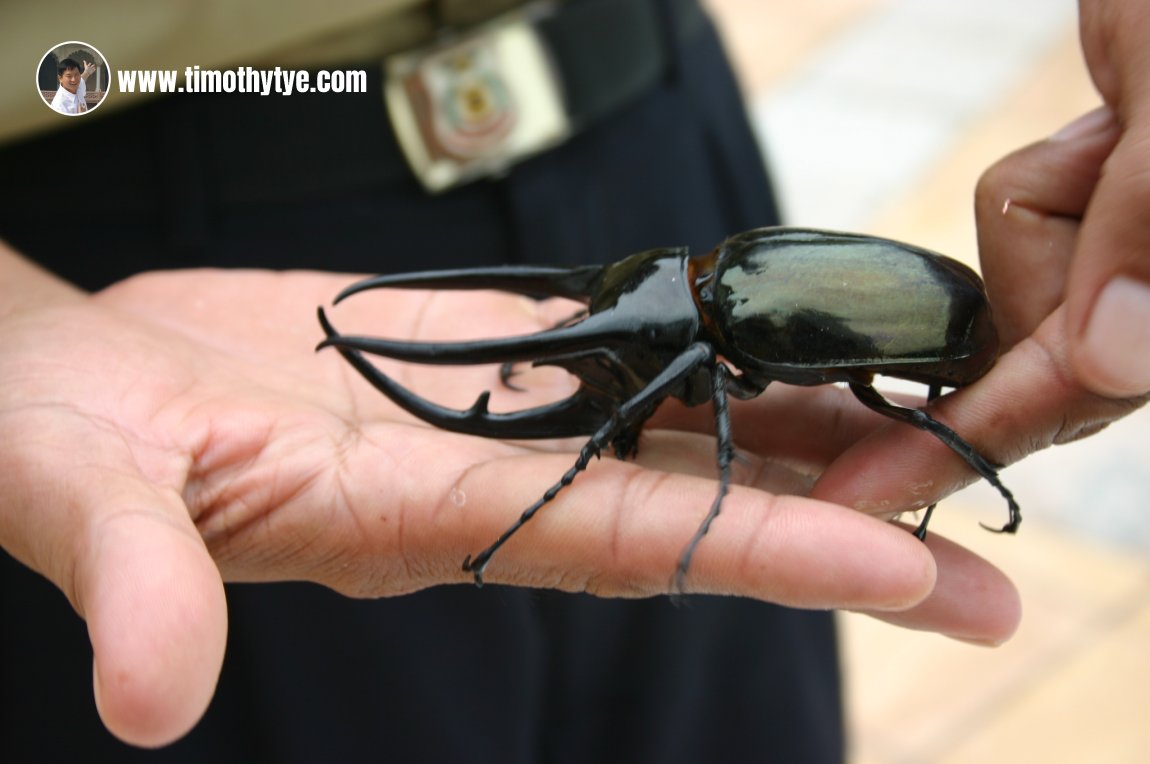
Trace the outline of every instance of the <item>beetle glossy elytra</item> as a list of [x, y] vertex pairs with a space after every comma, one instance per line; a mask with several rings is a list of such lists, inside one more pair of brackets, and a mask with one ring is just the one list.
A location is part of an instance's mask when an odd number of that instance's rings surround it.
[[730, 238], [709, 257], [695, 264], [693, 281], [701, 295], [700, 312], [713, 317], [720, 352], [745, 374], [796, 384], [849, 381], [854, 369], [867, 368], [881, 374], [958, 387], [982, 376], [996, 357], [997, 337], [979, 277], [964, 265], [931, 252], [885, 239], [840, 233], [788, 230], [763, 237], [755, 232]]
[[[857, 234], [794, 228], [763, 228], [730, 237], [710, 253], [693, 257], [683, 248], [649, 250], [610, 265], [569, 268], [514, 266], [378, 276], [349, 286], [335, 301], [375, 288], [496, 289], [537, 297], [557, 296], [583, 301], [588, 310], [552, 329], [525, 336], [462, 342], [420, 343], [338, 334], [321, 307], [318, 315], [326, 336], [319, 347], [335, 347], [371, 384], [408, 412], [438, 427], [467, 434], [516, 439], [591, 435], [573, 466], [493, 544], [463, 564], [479, 584], [493, 553], [541, 508], [574, 479], [602, 449], [611, 446], [620, 458], [633, 454], [643, 424], [665, 398], [674, 397], [691, 406], [713, 401], [718, 445], [719, 491], [709, 512], [681, 556], [674, 585], [681, 591], [693, 551], [718, 514], [728, 488], [734, 448], [726, 399], [755, 397], [772, 381], [803, 385], [846, 382], [859, 400], [873, 410], [933, 434], [999, 490], [1009, 505], [1009, 520], [1000, 530], [1015, 533], [1022, 519], [1016, 501], [998, 479], [996, 467], [957, 434], [922, 411], [898, 406], [883, 398], [872, 385], [875, 373], [922, 382], [933, 388], [965, 386], [983, 376], [996, 359], [998, 340], [981, 280], [971, 269], [942, 255], [888, 239]], [[416, 363], [449, 364], [503, 363], [505, 383], [511, 363], [562, 366], [581, 381], [578, 390], [564, 401], [510, 413], [489, 413], [486, 392], [466, 411], [436, 405], [396, 383], [366, 359], [364, 352]], [[924, 538], [930, 511], [915, 533]]]

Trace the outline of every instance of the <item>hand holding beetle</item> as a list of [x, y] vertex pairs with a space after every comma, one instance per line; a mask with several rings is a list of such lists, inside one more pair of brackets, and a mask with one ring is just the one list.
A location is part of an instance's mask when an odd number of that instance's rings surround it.
[[[983, 270], [1004, 338], [1011, 345], [1030, 336], [1042, 343], [1056, 335], [1066, 348], [1057, 352], [1065, 372], [1085, 390], [1110, 399], [1137, 399], [1150, 393], [1150, 197], [1150, 61], [1145, 54], [1150, 42], [1150, 10], [1145, 3], [1096, 0], [1080, 4], [1082, 43], [1088, 67], [1105, 105], [1083, 116], [1044, 141], [1012, 154], [990, 169], [981, 182], [977, 202]], [[1044, 321], [1057, 313], [1061, 326], [1039, 331]]]
[[[97, 700], [108, 727], [129, 741], [156, 744], [176, 738], [197, 720], [212, 694], [224, 646], [227, 616], [220, 581], [312, 580], [358, 597], [400, 594], [436, 584], [471, 581], [458, 562], [504, 528], [507, 518], [571, 463], [570, 443], [515, 444], [442, 432], [417, 422], [370, 389], [334, 354], [315, 356], [315, 318], [299, 306], [321, 304], [350, 281], [347, 276], [229, 271], [142, 275], [94, 296], [78, 294], [0, 252], [8, 283], [23, 286], [0, 320], [0, 540], [11, 553], [58, 584], [87, 621], [95, 653]], [[999, 572], [965, 551], [934, 538], [930, 552], [908, 532], [828, 503], [795, 496], [806, 484], [787, 470], [748, 454], [718, 522], [691, 566], [691, 587], [808, 607], [901, 611], [935, 591], [937, 606], [915, 625], [985, 642], [1004, 640], [1018, 619], [1015, 593]], [[604, 458], [557, 506], [503, 551], [489, 581], [640, 597], [667, 591], [677, 558], [714, 493], [713, 441], [689, 434], [657, 431], [645, 434], [639, 464]], [[539, 316], [514, 296], [410, 294], [404, 304], [340, 306], [340, 318], [413, 340], [457, 335], [464, 331], [504, 335], [542, 329], [559, 316]], [[495, 370], [480, 368], [403, 380], [446, 402], [499, 386]], [[814, 453], [826, 440], [810, 425], [778, 449]], [[533, 382], [515, 399], [570, 382], [563, 374]]]
[[[1013, 348], [982, 384], [983, 421], [992, 422], [985, 438], [1009, 445], [997, 455], [1006, 462], [1053, 443], [1064, 443], [1095, 432], [1150, 399], [1150, 165], [1150, 6], [1126, 0], [1095, 0], [1080, 3], [1080, 32], [1086, 63], [1105, 104], [1072, 122], [1053, 136], [1009, 155], [988, 170], [980, 182], [975, 201], [982, 269], [1005, 349]], [[1011, 386], [1019, 399], [1009, 400]]]
[[1146, 55], [1150, 42], [1150, 10], [1145, 3], [1122, 0], [1093, 0], [1080, 2], [1082, 44], [1092, 77], [1108, 108], [1061, 136], [1066, 142], [1064, 155], [1090, 150], [1086, 145], [1108, 136], [1116, 142], [1105, 159], [1105, 171], [1091, 189], [1089, 209], [1070, 203], [1069, 208], [1051, 207], [1052, 212], [1073, 217], [1082, 215], [1082, 225], [1067, 275], [1066, 319], [1073, 370], [1084, 387], [1107, 397], [1124, 398], [1150, 394], [1150, 215], [1150, 151], [1150, 59]]
[[[981, 179], [975, 198], [982, 269], [1005, 355], [984, 379], [932, 405], [931, 411], [977, 445], [992, 459], [1006, 465], [1038, 450], [1092, 434], [1144, 404], [1150, 395], [1150, 151], [1150, 10], [1145, 3], [1099, 0], [1081, 3], [1082, 40], [1088, 64], [1106, 105], [1076, 120], [1047, 140], [1022, 148], [991, 167]], [[849, 450], [825, 473], [811, 495], [861, 508], [908, 509], [905, 484], [932, 479], [932, 499], [973, 478], [966, 468], [919, 434], [887, 426]], [[931, 608], [930, 600], [909, 615]]]

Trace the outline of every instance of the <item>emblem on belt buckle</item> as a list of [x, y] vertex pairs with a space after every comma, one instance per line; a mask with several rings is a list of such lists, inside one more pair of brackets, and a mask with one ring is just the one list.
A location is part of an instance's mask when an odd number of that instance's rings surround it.
[[413, 171], [427, 190], [436, 193], [475, 179], [500, 174], [520, 160], [560, 143], [570, 134], [570, 123], [563, 104], [560, 86], [542, 39], [524, 14], [517, 14], [491, 22], [451, 41], [393, 56], [386, 61], [385, 97], [397, 138]]

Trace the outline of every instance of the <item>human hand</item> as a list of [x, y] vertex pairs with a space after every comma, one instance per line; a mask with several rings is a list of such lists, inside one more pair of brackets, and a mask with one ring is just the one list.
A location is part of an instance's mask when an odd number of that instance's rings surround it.
[[1150, 206], [1150, 27], [1150, 8], [1146, 3], [1127, 0], [1092, 0], [1080, 3], [1081, 39], [1087, 65], [1107, 108], [1059, 136], [1065, 140], [1063, 155], [1073, 153], [1081, 143], [1102, 132], [1115, 143], [1102, 158], [1095, 184], [1087, 185], [1089, 206], [1070, 204], [1065, 214], [1082, 219], [1081, 230], [1065, 272], [1067, 338], [1072, 372], [1083, 387], [1111, 398], [1128, 398], [1150, 394], [1150, 220], [1145, 213]]
[[[438, 584], [471, 582], [460, 562], [492, 541], [573, 462], [579, 442], [509, 443], [442, 432], [411, 419], [370, 388], [333, 352], [316, 356], [310, 350], [321, 336], [311, 311], [352, 281], [349, 277], [309, 273], [183, 272], [140, 276], [91, 297], [75, 295], [7, 314], [0, 323], [0, 539], [11, 554], [57, 583], [86, 620], [95, 653], [96, 694], [103, 720], [116, 735], [138, 744], [161, 744], [179, 737], [197, 721], [213, 692], [224, 648], [226, 613], [221, 581], [311, 580], [354, 596], [395, 595]], [[905, 531], [826, 502], [770, 493], [808, 485], [792, 473], [749, 458], [720, 518], [696, 554], [687, 583], [694, 590], [744, 595], [801, 607], [898, 611], [919, 602], [935, 586], [936, 562], [926, 548]], [[652, 431], [643, 435], [638, 464], [608, 459], [596, 463], [502, 549], [487, 572], [489, 582], [642, 597], [668, 591], [679, 554], [714, 497], [714, 441], [687, 433]], [[554, 320], [510, 295], [409, 293], [343, 304], [331, 314], [341, 327], [394, 337], [493, 336], [535, 331]], [[995, 642], [1009, 632], [1013, 591], [1000, 573], [940, 540], [934, 548], [940, 569], [964, 571], [943, 588], [954, 596], [973, 581], [982, 599], [951, 596], [919, 625]], [[493, 390], [492, 407], [521, 407], [569, 392], [570, 378], [536, 369], [521, 393], [500, 389], [494, 369], [405, 367], [396, 373], [404, 383], [447, 405], [467, 406], [481, 389]], [[994, 602], [1005, 602], [1006, 619], [995, 616]]]
[[86, 78], [92, 74], [96, 69], [96, 65], [92, 62], [84, 62], [84, 68], [81, 77]]
[[[1150, 300], [1143, 291], [1150, 282], [1150, 224], [1144, 212], [1150, 199], [1150, 154], [1150, 62], [1145, 56], [1150, 29], [1150, 11], [1145, 4], [1106, 0], [1081, 4], [1083, 41], [1091, 71], [1107, 105], [1084, 116], [1046, 140], [1010, 155], [985, 172], [976, 193], [976, 212], [982, 268], [1005, 353], [986, 378], [933, 404], [931, 413], [954, 428], [992, 460], [1006, 465], [1038, 450], [1092, 434], [1146, 403], [1150, 382]], [[848, 450], [826, 470], [811, 495], [868, 510], [911, 509], [943, 496], [975, 476], [928, 436], [890, 424]], [[916, 496], [907, 492], [906, 485], [927, 486]], [[914, 610], [899, 615], [913, 618]]]

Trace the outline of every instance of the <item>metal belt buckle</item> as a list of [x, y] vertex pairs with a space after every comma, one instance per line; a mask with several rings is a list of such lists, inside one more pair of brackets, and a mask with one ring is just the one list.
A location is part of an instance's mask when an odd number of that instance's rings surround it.
[[516, 13], [490, 22], [453, 39], [390, 57], [386, 63], [385, 97], [397, 138], [414, 172], [428, 192], [439, 192], [481, 177], [498, 175], [520, 160], [564, 141], [572, 130], [562, 99], [560, 83], [542, 39], [525, 13]]

